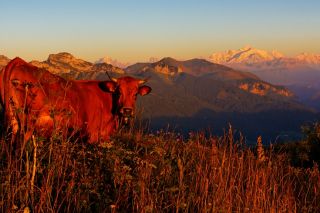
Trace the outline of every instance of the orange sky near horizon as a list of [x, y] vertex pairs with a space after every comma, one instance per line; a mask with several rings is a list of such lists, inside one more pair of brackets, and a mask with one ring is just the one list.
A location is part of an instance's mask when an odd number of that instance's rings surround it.
[[46, 60], [50, 53], [68, 52], [79, 58], [93, 62], [103, 57], [108, 56], [119, 61], [130, 63], [148, 61], [150, 57], [160, 58], [167, 57], [172, 57], [177, 59], [206, 58], [213, 53], [233, 49], [239, 49], [246, 45], [269, 51], [276, 50], [288, 56], [294, 56], [303, 52], [320, 54], [320, 24], [320, 1], [312, 0], [305, 2], [297, 0], [281, 1], [271, 0], [267, 2], [259, 2], [251, 0], [237, 1], [227, 0], [222, 2], [205, 0], [200, 2], [195, 0], [159, 1], [139, 1], [139, 4], [126, 0], [114, 2], [100, 1], [89, 2], [71, 0], [67, 2], [60, 0], [44, 3], [38, 0], [24, 1], [12, 1], [6, 0], [1, 3], [0, 24], [2, 30], [0, 34], [0, 53], [10, 58], [18, 56], [26, 60]]

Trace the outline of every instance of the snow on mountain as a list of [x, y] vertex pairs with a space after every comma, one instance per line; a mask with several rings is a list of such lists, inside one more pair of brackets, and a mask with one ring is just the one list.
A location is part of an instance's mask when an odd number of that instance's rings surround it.
[[246, 47], [236, 50], [227, 50], [229, 51], [215, 53], [210, 56], [209, 57], [210, 61], [215, 62], [213, 63], [228, 64], [236, 64], [240, 63], [249, 64], [259, 63], [261, 62], [270, 61], [284, 57], [283, 54], [275, 50], [270, 52], [263, 50], [256, 49], [250, 46], [246, 46]]
[[264, 80], [276, 84], [286, 85], [299, 84], [312, 85], [319, 84], [320, 70], [320, 55], [303, 53], [294, 57], [288, 57], [276, 51], [269, 51], [261, 50], [249, 46], [236, 50], [227, 50], [229, 51], [215, 53], [209, 56], [209, 60], [213, 62], [223, 64], [231, 67], [235, 69], [249, 71], [255, 74]]
[[300, 54], [295, 57], [295, 59], [302, 63], [308, 64], [312, 66], [312, 67], [316, 67], [320, 68], [320, 54], [303, 53]]
[[125, 62], [126, 63], [122, 62], [121, 62], [108, 56], [105, 56], [105, 57], [98, 59], [95, 63], [95, 64], [99, 64], [103, 63], [110, 64], [117, 67], [121, 68], [125, 68], [129, 66], [130, 65], [132, 64]]
[[320, 54], [303, 53], [302, 53], [298, 55], [297, 54], [296, 59], [303, 61], [305, 61], [309, 63], [319, 64], [320, 62]]
[[320, 54], [302, 53], [294, 57], [288, 57], [279, 52], [275, 50], [271, 51], [262, 50], [254, 48], [250, 46], [245, 47], [237, 50], [229, 50], [222, 52], [213, 53], [213, 54], [209, 56], [209, 60], [215, 63], [225, 64], [230, 65], [249, 65], [254, 69], [258, 68], [259, 70], [265, 66], [275, 68], [279, 68], [279, 66], [288, 68], [296, 66], [307, 65], [320, 68]]

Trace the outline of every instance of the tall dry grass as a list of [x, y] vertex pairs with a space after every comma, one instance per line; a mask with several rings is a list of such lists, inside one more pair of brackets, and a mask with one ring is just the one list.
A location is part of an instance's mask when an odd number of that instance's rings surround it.
[[289, 161], [285, 154], [275, 153], [271, 145], [264, 148], [259, 137], [257, 148], [247, 148], [241, 135], [239, 140], [235, 140], [234, 134], [231, 128], [228, 132], [220, 137], [205, 137], [203, 133], [192, 134], [186, 139], [179, 134], [161, 131], [155, 134], [146, 134], [139, 130], [120, 133], [113, 137], [112, 141], [103, 143], [99, 146], [91, 145], [68, 138], [64, 138], [61, 134], [55, 134], [48, 140], [36, 137], [21, 146], [13, 146], [8, 138], [2, 137], [0, 151], [0, 172], [0, 207], [3, 212], [13, 211], [52, 212], [320, 212], [320, 177], [317, 165], [310, 169], [295, 168], [289, 165]]

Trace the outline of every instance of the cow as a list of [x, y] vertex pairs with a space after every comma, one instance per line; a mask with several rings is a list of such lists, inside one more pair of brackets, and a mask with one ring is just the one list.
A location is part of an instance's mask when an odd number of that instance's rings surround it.
[[13, 137], [19, 133], [24, 135], [26, 141], [35, 132], [48, 138], [54, 131], [58, 132], [64, 129], [72, 130], [80, 133], [80, 135], [87, 138], [89, 143], [98, 143], [102, 141], [110, 140], [110, 136], [115, 133], [121, 123], [128, 124], [134, 115], [135, 109], [135, 104], [138, 94], [142, 96], [149, 94], [151, 90], [150, 86], [143, 85], [146, 81], [127, 76], [118, 78], [112, 78], [108, 81], [100, 81], [90, 80], [86, 81], [68, 80], [53, 74], [44, 69], [36, 67], [17, 57], [9, 62], [0, 74], [1, 101], [4, 109], [5, 126], [12, 132]]

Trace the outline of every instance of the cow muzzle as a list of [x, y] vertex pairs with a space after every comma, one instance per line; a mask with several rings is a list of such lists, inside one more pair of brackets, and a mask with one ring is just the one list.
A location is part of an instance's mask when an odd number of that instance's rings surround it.
[[122, 120], [125, 125], [128, 125], [130, 121], [130, 118], [134, 117], [133, 116], [133, 109], [131, 108], [122, 108], [120, 111], [121, 117], [122, 115]]

